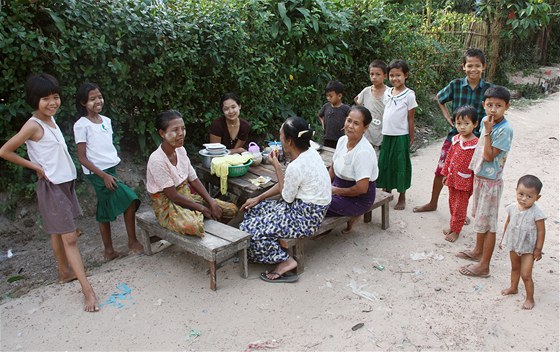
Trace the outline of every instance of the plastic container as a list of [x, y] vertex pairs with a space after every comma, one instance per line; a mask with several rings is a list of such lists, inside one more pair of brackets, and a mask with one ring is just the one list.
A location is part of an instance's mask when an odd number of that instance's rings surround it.
[[260, 151], [260, 147], [254, 142], [250, 142], [248, 146], [248, 152], [252, 154], [253, 156], [253, 165], [255, 165], [256, 166], [260, 164], [262, 160], [262, 156]]
[[228, 177], [240, 177], [244, 175], [248, 172], [250, 165], [254, 163], [252, 159], [242, 165], [233, 166], [229, 166], [228, 171]]

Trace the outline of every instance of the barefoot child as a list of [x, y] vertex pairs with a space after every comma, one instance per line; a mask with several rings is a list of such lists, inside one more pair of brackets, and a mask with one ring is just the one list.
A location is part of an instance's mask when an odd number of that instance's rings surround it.
[[370, 142], [378, 155], [383, 137], [382, 132], [382, 122], [385, 105], [383, 98], [386, 90], [390, 88], [383, 83], [387, 75], [387, 64], [380, 60], [373, 60], [369, 66], [369, 75], [372, 85], [364, 88], [354, 99], [355, 103], [366, 107], [370, 112], [372, 116], [372, 120], [365, 134], [366, 139]]
[[446, 158], [442, 171], [444, 178], [444, 184], [448, 186], [449, 190], [449, 207], [451, 215], [449, 228], [444, 230], [445, 240], [452, 242], [456, 241], [460, 233], [465, 222], [469, 199], [472, 193], [474, 173], [468, 168], [478, 141], [478, 139], [473, 132], [478, 123], [476, 109], [470, 106], [463, 106], [456, 110], [453, 117], [454, 122], [459, 134], [454, 136], [452, 140], [452, 145]]
[[336, 148], [338, 140], [344, 133], [343, 129], [346, 118], [350, 110], [350, 106], [342, 102], [342, 98], [344, 93], [344, 85], [338, 81], [330, 81], [327, 85], [324, 91], [328, 103], [324, 104], [320, 111], [318, 112], [318, 116], [324, 129], [324, 138], [323, 143], [325, 147]]
[[[98, 311], [97, 298], [86, 276], [81, 256], [77, 244], [77, 233], [74, 219], [82, 213], [75, 192], [75, 185], [76, 171], [73, 161], [68, 152], [64, 137], [61, 132], [53, 117], [61, 105], [60, 95], [61, 89], [56, 79], [51, 75], [42, 73], [29, 77], [26, 86], [26, 102], [35, 109], [31, 118], [26, 122], [18, 133], [7, 141], [0, 149], [0, 156], [8, 161], [33, 170], [37, 173], [36, 189], [39, 211], [41, 215], [45, 231], [51, 235], [51, 243], [57, 264], [60, 282], [67, 282], [77, 279], [81, 286], [85, 299], [84, 310], [90, 312]], [[27, 146], [27, 152], [30, 160], [21, 157], [15, 152], [24, 142]]]
[[102, 93], [97, 85], [90, 83], [84, 83], [79, 88], [77, 94], [76, 105], [80, 118], [74, 125], [74, 131], [75, 141], [77, 145], [78, 157], [86, 178], [94, 187], [97, 197], [96, 219], [98, 223], [104, 247], [104, 256], [107, 261], [118, 257], [119, 253], [114, 250], [112, 242], [110, 222], [115, 220], [117, 216], [124, 213], [124, 219], [128, 237], [128, 247], [134, 253], [141, 253], [143, 248], [136, 238], [135, 223], [135, 213], [141, 203], [133, 190], [117, 179], [116, 168], [120, 161], [112, 140], [113, 131], [110, 119], [100, 114], [104, 104]]
[[499, 86], [490, 87], [485, 93], [483, 104], [487, 115], [483, 120], [480, 138], [469, 167], [475, 174], [473, 190], [473, 205], [472, 214], [474, 218], [474, 228], [477, 234], [475, 247], [472, 251], [466, 250], [457, 254], [458, 257], [480, 262], [459, 268], [460, 273], [467, 276], [489, 277], [489, 267], [495, 245], [499, 204], [503, 188], [502, 175], [508, 152], [510, 150], [513, 133], [512, 127], [503, 116], [509, 107], [510, 93], [506, 88]]
[[379, 175], [377, 181], [377, 187], [390, 191], [396, 188], [399, 193], [398, 201], [394, 208], [398, 210], [404, 210], [406, 203], [405, 192], [411, 186], [412, 167], [410, 156], [410, 149], [414, 140], [414, 119], [415, 109], [418, 105], [416, 101], [414, 91], [406, 87], [405, 82], [408, 77], [409, 68], [405, 60], [393, 60], [388, 67], [389, 73], [389, 79], [393, 87], [386, 90], [382, 132], [383, 138], [382, 146], [379, 157]]
[[482, 102], [485, 91], [493, 85], [482, 80], [482, 75], [486, 67], [484, 54], [480, 49], [469, 48], [464, 54], [462, 60], [462, 67], [467, 76], [453, 80], [445, 87], [437, 93], [437, 101], [444, 117], [451, 127], [447, 137], [442, 146], [438, 163], [433, 180], [431, 199], [427, 204], [415, 207], [413, 212], [422, 212], [433, 211], [437, 209], [439, 195], [443, 187], [442, 181], [443, 177], [441, 171], [451, 144], [452, 138], [458, 133], [453, 123], [448, 109], [445, 104], [451, 102], [453, 111], [462, 106], [469, 105], [473, 107], [477, 110], [478, 125], [474, 132], [477, 137], [480, 136], [479, 131], [481, 121], [485, 114], [484, 108]]
[[[545, 223], [546, 216], [535, 202], [540, 198], [540, 192], [542, 188], [542, 182], [536, 177], [532, 175], [525, 175], [518, 180], [516, 191], [517, 197], [517, 202], [513, 203], [506, 207], [506, 211], [508, 215], [504, 228], [504, 232], [499, 245], [500, 250], [504, 247], [509, 251], [512, 266], [510, 287], [501, 291], [502, 295], [516, 294], [518, 290], [519, 279], [522, 278], [526, 289], [526, 299], [522, 306], [522, 309], [531, 309], [535, 306], [534, 299], [534, 284], [532, 278], [533, 261], [539, 261], [542, 257], [542, 252], [545, 236]], [[504, 238], [507, 234], [505, 244], [503, 244]]]

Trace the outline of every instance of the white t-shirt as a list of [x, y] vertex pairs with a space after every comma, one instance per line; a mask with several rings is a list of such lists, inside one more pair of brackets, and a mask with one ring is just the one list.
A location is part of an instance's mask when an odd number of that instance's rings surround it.
[[332, 195], [332, 188], [329, 173], [317, 151], [309, 147], [308, 150], [300, 154], [296, 159], [289, 163], [285, 171], [284, 184], [282, 192], [282, 197], [286, 202], [291, 203], [297, 198], [305, 202], [320, 205], [326, 205], [330, 204]]
[[[100, 169], [103, 170], [116, 166], [121, 160], [118, 155], [112, 139], [113, 133], [111, 121], [108, 117], [101, 115], [102, 123], [98, 124], [94, 123], [85, 117], [81, 117], [74, 125], [74, 135], [76, 144], [82, 143], [86, 143], [86, 153], [87, 159]], [[82, 165], [84, 174], [91, 174], [92, 172]]]
[[160, 192], [169, 187], [178, 186], [186, 180], [191, 182], [197, 179], [196, 173], [187, 155], [186, 149], [184, 147], [176, 148], [175, 150], [177, 157], [177, 165], [173, 165], [165, 153], [160, 146], [150, 155], [147, 166], [146, 188], [149, 193], [154, 194]]
[[333, 164], [335, 175], [343, 180], [352, 181], [358, 181], [368, 177], [370, 182], [376, 180], [378, 176], [377, 156], [373, 148], [364, 136], [353, 149], [349, 151], [347, 146], [348, 142], [348, 136], [343, 136], [338, 141], [336, 149], [333, 155]]
[[418, 107], [416, 100], [414, 91], [408, 88], [399, 94], [394, 96], [392, 94], [394, 87], [386, 90], [384, 97], [385, 107], [383, 118], [383, 122], [382, 131], [383, 135], [394, 136], [409, 135], [408, 115], [408, 111]]

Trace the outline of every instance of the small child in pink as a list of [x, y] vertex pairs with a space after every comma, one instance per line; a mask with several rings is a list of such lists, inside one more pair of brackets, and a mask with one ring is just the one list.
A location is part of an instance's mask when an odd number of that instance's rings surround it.
[[478, 138], [474, 135], [473, 131], [477, 125], [477, 110], [471, 106], [464, 106], [456, 109], [453, 117], [454, 123], [459, 133], [452, 138], [452, 145], [446, 158], [442, 171], [444, 178], [444, 184], [448, 186], [449, 190], [449, 205], [451, 216], [449, 228], [443, 230], [446, 240], [450, 242], [455, 242], [460, 234], [466, 218], [469, 199], [472, 194], [473, 188], [474, 172], [468, 168], [478, 142]]

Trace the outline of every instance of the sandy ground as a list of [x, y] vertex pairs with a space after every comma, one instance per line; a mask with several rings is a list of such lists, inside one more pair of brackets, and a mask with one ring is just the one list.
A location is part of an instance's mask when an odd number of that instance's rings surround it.
[[[171, 247], [153, 256], [130, 256], [90, 269], [92, 282], [102, 303], [114, 294], [121, 293], [116, 304], [106, 304], [98, 314], [85, 313], [81, 310], [82, 296], [77, 282], [64, 285], [52, 284], [35, 289], [23, 296], [1, 304], [1, 350], [246, 350], [252, 343], [255, 350], [266, 346], [280, 350], [559, 350], [559, 126], [559, 95], [555, 94], [536, 105], [511, 109], [508, 117], [515, 130], [513, 146], [506, 165], [503, 205], [513, 202], [516, 179], [527, 173], [538, 175], [544, 183], [540, 205], [548, 216], [543, 259], [534, 266], [536, 308], [531, 311], [520, 310], [524, 295], [523, 284], [518, 295], [503, 297], [499, 291], [508, 286], [510, 267], [508, 253], [496, 249], [489, 279], [467, 278], [458, 273], [458, 267], [466, 263], [453, 254], [474, 244], [473, 226], [466, 226], [460, 239], [454, 244], [444, 241], [441, 229], [448, 223], [447, 190], [442, 193], [439, 210], [431, 213], [414, 214], [411, 208], [428, 200], [441, 140], [416, 152], [413, 158], [413, 185], [407, 194], [409, 203], [405, 211], [391, 211], [390, 229], [383, 231], [380, 227], [380, 211], [375, 211], [372, 224], [358, 223], [351, 235], [342, 235], [339, 229], [324, 238], [306, 243], [306, 270], [297, 284], [267, 284], [257, 277], [267, 266], [251, 264], [249, 280], [239, 277], [238, 264], [229, 261], [218, 271], [218, 292], [210, 291], [206, 263]], [[131, 291], [126, 295], [116, 287], [124, 283]], [[98, 236], [95, 229], [86, 229], [84, 236]], [[504, 215], [501, 210], [499, 227], [503, 227]], [[386, 267], [381, 271], [374, 268], [377, 263]], [[121, 226], [118, 235], [123, 240], [125, 235]], [[353, 326], [363, 322], [363, 327], [353, 330]]]

